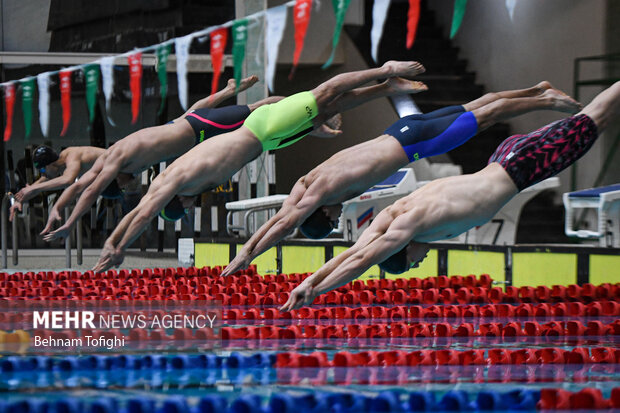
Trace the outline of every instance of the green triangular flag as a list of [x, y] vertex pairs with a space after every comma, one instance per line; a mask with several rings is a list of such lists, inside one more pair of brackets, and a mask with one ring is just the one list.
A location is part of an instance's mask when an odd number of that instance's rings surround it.
[[25, 138], [28, 139], [30, 135], [31, 131], [32, 109], [33, 98], [34, 88], [34, 79], [32, 76], [21, 81], [22, 91], [22, 107], [24, 120], [25, 130]]
[[86, 100], [89, 116], [89, 121], [91, 125], [94, 120], [95, 114], [95, 106], [97, 99], [98, 87], [100, 75], [100, 68], [99, 64], [89, 64], [84, 66], [83, 70], [85, 75], [86, 81]]
[[157, 49], [156, 52], [157, 61], [156, 68], [157, 73], [160, 84], [160, 90], [161, 102], [160, 107], [158, 111], [158, 115], [161, 114], [164, 107], [167, 96], [168, 89], [167, 80], [167, 64], [168, 58], [171, 52], [172, 43], [167, 43], [165, 44], [160, 44]]
[[334, 29], [332, 44], [332, 51], [327, 61], [322, 67], [322, 69], [328, 68], [331, 64], [333, 60], [340, 35], [344, 21], [345, 16], [351, 0], [332, 0], [332, 4], [335, 12], [336, 18], [336, 25]]
[[454, 11], [451, 29], [450, 36], [451, 40], [455, 36], [459, 29], [463, 19], [465, 12], [467, 0], [455, 0], [454, 7]]
[[232, 27], [233, 43], [232, 50], [235, 82], [237, 91], [238, 90], [242, 76], [243, 67], [243, 63], [245, 56], [247, 37], [247, 27], [248, 23], [247, 19], [242, 19], [234, 21]]

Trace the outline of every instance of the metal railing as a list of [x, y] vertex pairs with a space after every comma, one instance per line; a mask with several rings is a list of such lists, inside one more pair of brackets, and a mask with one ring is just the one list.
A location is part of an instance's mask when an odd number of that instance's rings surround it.
[[[8, 268], [8, 229], [9, 225], [8, 216], [9, 209], [12, 205], [14, 199], [12, 193], [6, 193], [3, 197], [1, 207], [2, 209], [0, 213], [1, 225], [0, 231], [2, 256], [2, 268]], [[18, 265], [19, 261], [18, 234], [19, 230], [17, 221], [18, 216], [16, 216], [11, 223], [12, 247], [12, 265]], [[77, 225], [75, 233], [77, 254], [77, 264], [81, 265], [83, 261], [83, 248], [82, 223], [80, 218]], [[65, 256], [65, 260], [66, 268], [71, 268], [71, 240], [73, 235], [71, 234], [64, 240]], [[65, 220], [70, 216], [70, 209], [65, 207]]]

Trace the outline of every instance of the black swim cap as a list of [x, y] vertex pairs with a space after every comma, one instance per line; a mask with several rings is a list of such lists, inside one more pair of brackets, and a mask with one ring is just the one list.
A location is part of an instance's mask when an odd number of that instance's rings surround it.
[[178, 196], [176, 196], [160, 211], [159, 215], [165, 220], [173, 222], [178, 220], [182, 218], [187, 213], [187, 209], [184, 208]]
[[326, 237], [332, 232], [333, 228], [331, 221], [325, 213], [322, 208], [318, 208], [313, 214], [308, 217], [300, 227], [300, 230], [305, 237], [312, 239], [321, 239]]
[[41, 145], [35, 149], [33, 156], [33, 163], [36, 169], [40, 169], [44, 168], [48, 165], [58, 160], [59, 158], [58, 154], [49, 146]]
[[102, 197], [106, 199], [118, 199], [123, 197], [123, 193], [116, 180], [115, 178], [101, 194]]
[[379, 264], [379, 266], [382, 270], [391, 274], [400, 274], [405, 272], [410, 269], [410, 264], [407, 258], [407, 246], [402, 249], [390, 257]]

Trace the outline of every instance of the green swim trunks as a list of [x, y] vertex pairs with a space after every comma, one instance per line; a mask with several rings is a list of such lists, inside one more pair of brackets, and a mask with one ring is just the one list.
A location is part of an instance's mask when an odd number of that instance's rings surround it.
[[301, 139], [313, 130], [312, 119], [317, 116], [318, 110], [314, 96], [311, 92], [307, 91], [292, 95], [276, 103], [262, 106], [253, 111], [247, 118], [244, 124], [260, 141], [264, 151], [282, 148], [290, 145]]

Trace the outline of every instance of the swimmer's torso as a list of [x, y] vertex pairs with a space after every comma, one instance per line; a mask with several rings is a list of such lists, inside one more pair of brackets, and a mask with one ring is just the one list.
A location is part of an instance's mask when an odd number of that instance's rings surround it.
[[371, 187], [392, 175], [401, 167], [405, 166], [408, 162], [407, 158], [398, 142], [392, 137], [384, 135], [346, 149], [337, 153], [306, 175], [306, 187], [319, 177], [326, 177], [325, 181], [327, 186], [323, 203], [328, 205], [340, 203], [359, 195]]
[[422, 187], [407, 197], [402, 198], [393, 205], [393, 214], [397, 215], [418, 209], [419, 216], [423, 216], [423, 225], [416, 233], [414, 241], [427, 242], [454, 237], [476, 226], [484, 224], [496, 214], [499, 209], [517, 193], [516, 188], [508, 175], [499, 164], [491, 164], [482, 170], [474, 174], [438, 179]]
[[166, 160], [177, 157], [187, 152], [193, 147], [195, 142], [194, 133], [189, 123], [180, 121], [170, 124], [162, 125], [157, 127], [147, 128], [130, 135], [113, 145], [109, 150], [114, 150], [109, 156], [122, 156], [122, 166], [120, 172], [135, 174], [139, 173], [153, 165]]
[[246, 164], [257, 157], [262, 151], [261, 145], [247, 128], [243, 127], [233, 133], [218, 135], [198, 145], [192, 150], [183, 155], [176, 160], [166, 170], [172, 174], [183, 174], [182, 182], [179, 186], [179, 195], [193, 196], [218, 186], [227, 180]]

